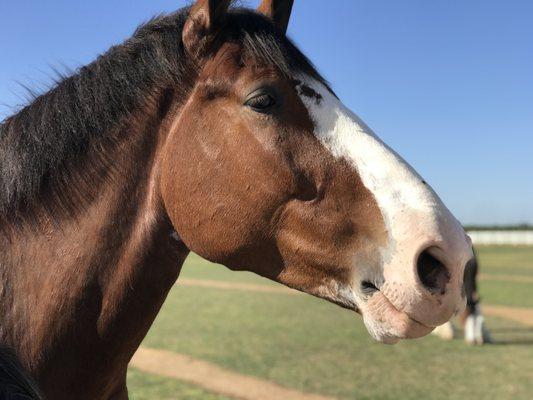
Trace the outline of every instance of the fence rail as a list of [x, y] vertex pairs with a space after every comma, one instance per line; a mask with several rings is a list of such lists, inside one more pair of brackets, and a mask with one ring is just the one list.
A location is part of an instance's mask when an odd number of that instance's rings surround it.
[[533, 245], [533, 231], [524, 230], [522, 231], [479, 231], [473, 230], [468, 232], [474, 244], [479, 245], [499, 244], [502, 245]]

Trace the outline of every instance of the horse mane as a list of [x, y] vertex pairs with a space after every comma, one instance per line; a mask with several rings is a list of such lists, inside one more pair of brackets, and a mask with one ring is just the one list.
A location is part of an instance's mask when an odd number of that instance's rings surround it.
[[26, 372], [20, 363], [14, 351], [6, 347], [0, 346], [0, 399], [37, 400], [42, 399], [36, 384]]
[[[117, 46], [113, 47], [90, 64], [79, 69], [71, 76], [60, 78], [55, 87], [46, 93], [35, 98], [32, 103], [4, 121], [0, 126], [0, 214], [11, 212], [33, 201], [49, 180], [67, 181], [68, 177], [64, 176], [68, 163], [87, 153], [90, 145], [102, 139], [114, 140], [111, 136], [131, 113], [148, 101], [159, 87], [176, 82], [175, 88], [179, 88], [186, 68], [181, 45], [181, 33], [187, 14], [187, 9], [168, 16], [155, 18], [136, 30], [132, 38]], [[107, 167], [110, 163], [100, 151], [100, 160], [91, 160], [92, 171], [84, 171], [88, 182], [101, 167]]]
[[[162, 91], [169, 87], [177, 96], [186, 96], [189, 90], [195, 67], [185, 54], [182, 42], [182, 31], [189, 12], [188, 7], [171, 14], [158, 16], [137, 28], [132, 37], [101, 55], [93, 62], [77, 70], [70, 76], [60, 77], [50, 91], [34, 98], [31, 103], [0, 124], [0, 220], [30, 212], [38, 203], [52, 214], [70, 207], [78, 209], [94, 186], [95, 179], [105, 178], [113, 168], [112, 155], [103, 149], [116, 142], [122, 125], [145, 105], [158, 101]], [[296, 70], [303, 71], [322, 80], [308, 59], [264, 17], [250, 10], [232, 8], [227, 17], [233, 21], [222, 34], [241, 43], [248, 58], [275, 65], [285, 73]], [[81, 171], [72, 172], [72, 165], [91, 150], [95, 149], [96, 156], [84, 165]], [[67, 187], [77, 193], [67, 193]]]

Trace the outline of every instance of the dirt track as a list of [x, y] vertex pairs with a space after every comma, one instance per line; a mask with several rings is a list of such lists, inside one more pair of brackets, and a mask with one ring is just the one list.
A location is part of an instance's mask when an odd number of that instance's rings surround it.
[[140, 347], [130, 363], [130, 365], [144, 372], [181, 380], [192, 383], [209, 391], [239, 399], [248, 400], [271, 400], [275, 399], [292, 400], [335, 400], [331, 397], [303, 393], [292, 389], [288, 389], [271, 382], [254, 377], [238, 374], [208, 362], [195, 359], [191, 357], [167, 351]]
[[514, 321], [527, 326], [533, 327], [533, 308], [525, 308], [511, 307], [490, 305], [482, 304], [481, 307], [484, 314], [488, 315], [502, 318]]

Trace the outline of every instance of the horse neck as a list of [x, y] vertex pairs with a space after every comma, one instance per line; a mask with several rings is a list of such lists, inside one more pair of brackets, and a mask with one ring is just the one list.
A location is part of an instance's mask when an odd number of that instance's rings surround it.
[[[170, 288], [176, 279], [187, 250], [171, 238], [171, 226], [166, 217], [159, 192], [159, 159], [166, 122], [156, 109], [125, 125], [119, 137], [128, 138], [119, 143], [113, 156], [115, 173], [94, 188], [96, 194], [81, 214], [52, 223], [44, 217], [39, 229], [23, 229], [8, 243], [0, 243], [0, 276], [4, 285], [0, 290], [0, 341], [16, 348], [27, 366], [37, 374], [53, 375], [53, 367], [44, 360], [62, 358], [68, 364], [74, 360], [93, 363], [95, 368], [101, 367], [95, 353], [101, 352], [112, 366], [114, 355], [116, 362], [125, 364], [146, 333]], [[65, 354], [64, 348], [70, 345], [78, 350]], [[63, 351], [58, 349], [59, 342]]]

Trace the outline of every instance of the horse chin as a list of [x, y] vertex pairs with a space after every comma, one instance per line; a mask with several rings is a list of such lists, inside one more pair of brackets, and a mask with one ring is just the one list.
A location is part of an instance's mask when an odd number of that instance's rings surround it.
[[360, 310], [366, 327], [370, 335], [376, 340], [382, 343], [389, 344], [394, 344], [403, 339], [411, 339], [423, 337], [431, 332], [435, 327], [426, 325], [413, 319], [407, 314], [395, 308], [383, 293], [377, 291], [363, 304], [361, 305]]
[[345, 287], [336, 283], [332, 280], [329, 285], [324, 285], [313, 291], [303, 290], [308, 293], [336, 304], [340, 306], [354, 311], [362, 316], [365, 325], [369, 333], [376, 341], [387, 344], [394, 344], [403, 339], [413, 339], [422, 337], [432, 332], [436, 327], [426, 325], [418, 321], [411, 317], [405, 312], [398, 310], [384, 294], [378, 289], [369, 297], [363, 300], [360, 296], [355, 296], [353, 291], [349, 286]]

